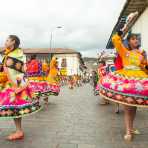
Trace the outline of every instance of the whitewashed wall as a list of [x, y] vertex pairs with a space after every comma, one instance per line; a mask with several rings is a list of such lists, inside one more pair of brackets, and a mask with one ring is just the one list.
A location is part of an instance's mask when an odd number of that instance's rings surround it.
[[141, 35], [142, 50], [143, 49], [147, 51], [147, 55], [148, 53], [148, 6], [147, 8], [144, 12], [140, 17], [132, 28], [132, 32], [135, 33], [140, 33]]
[[47, 60], [49, 63], [51, 59], [51, 54], [26, 54], [27, 60], [31, 60], [30, 59], [32, 55], [36, 55], [37, 59], [43, 62], [45, 60]]
[[76, 74], [80, 74], [81, 72], [79, 68], [80, 64], [78, 56], [78, 54], [55, 54], [55, 58], [56, 56], [58, 58], [59, 68], [61, 68], [61, 63], [63, 58], [65, 58], [67, 62], [67, 74], [70, 75]]

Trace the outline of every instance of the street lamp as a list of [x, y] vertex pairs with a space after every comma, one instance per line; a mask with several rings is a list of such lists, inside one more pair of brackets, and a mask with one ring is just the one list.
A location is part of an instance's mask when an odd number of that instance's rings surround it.
[[52, 43], [53, 37], [53, 33], [55, 29], [59, 29], [64, 28], [62, 26], [58, 26], [53, 30], [51, 31], [50, 40], [50, 51], [52, 48]]

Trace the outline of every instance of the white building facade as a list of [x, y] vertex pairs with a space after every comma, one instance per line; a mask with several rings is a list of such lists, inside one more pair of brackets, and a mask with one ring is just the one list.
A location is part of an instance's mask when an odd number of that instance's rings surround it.
[[58, 61], [58, 65], [59, 69], [60, 69], [64, 68], [62, 66], [62, 64], [63, 58], [66, 62], [66, 67], [65, 65], [67, 75], [81, 74], [80, 65], [80, 59], [78, 55], [79, 54], [56, 54], [53, 56], [57, 57]]
[[140, 34], [141, 38], [141, 45], [142, 49], [144, 49], [147, 53], [148, 55], [148, 7], [147, 7], [140, 17], [138, 19], [134, 25], [133, 25], [132, 29], [132, 33], [136, 33]]
[[31, 55], [36, 55], [37, 59], [43, 62], [45, 61], [49, 64], [52, 58], [52, 57], [56, 57], [58, 61], [58, 67], [62, 75], [67, 75], [82, 74], [83, 61], [82, 57], [80, 53], [73, 49], [57, 48], [52, 49], [44, 48], [39, 48], [35, 49], [24, 49], [24, 53], [26, 54], [28, 60], [29, 58], [30, 60]]

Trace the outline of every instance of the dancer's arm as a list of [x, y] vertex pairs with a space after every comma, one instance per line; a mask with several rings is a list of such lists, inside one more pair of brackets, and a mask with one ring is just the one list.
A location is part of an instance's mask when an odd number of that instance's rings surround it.
[[112, 41], [115, 48], [120, 56], [121, 57], [125, 56], [126, 52], [128, 51], [126, 47], [123, 45], [121, 35], [120, 37], [119, 33], [116, 34], [112, 37]]

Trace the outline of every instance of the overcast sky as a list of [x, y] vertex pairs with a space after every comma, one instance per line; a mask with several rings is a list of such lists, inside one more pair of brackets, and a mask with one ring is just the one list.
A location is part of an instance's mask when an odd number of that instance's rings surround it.
[[[111, 33], [112, 29], [115, 24], [123, 6], [126, 0], [4, 0], [0, 2], [0, 46], [2, 46], [7, 35], [11, 34], [15, 34], [19, 36], [21, 40], [21, 47], [32, 47], [36, 48], [37, 47], [46, 48], [50, 47], [50, 34], [53, 29], [53, 47], [72, 48], [82, 52], [84, 56], [96, 56], [99, 49], [105, 48], [108, 39]], [[60, 29], [54, 29], [58, 26], [64, 27]]]

